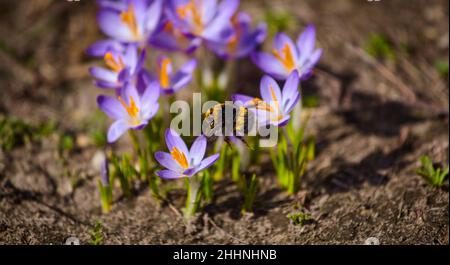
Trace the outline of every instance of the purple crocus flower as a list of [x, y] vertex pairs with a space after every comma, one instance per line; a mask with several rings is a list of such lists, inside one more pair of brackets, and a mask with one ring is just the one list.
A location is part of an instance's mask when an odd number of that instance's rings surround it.
[[168, 5], [166, 11], [167, 17], [173, 22], [174, 26], [180, 29], [184, 33], [191, 36], [200, 38], [204, 40], [216, 42], [222, 42], [228, 40], [232, 35], [232, 27], [230, 21], [231, 18], [238, 8], [239, 0], [222, 0], [219, 5], [218, 0], [168, 0]]
[[208, 43], [208, 47], [216, 53], [220, 57], [223, 59], [238, 59], [243, 58], [249, 55], [257, 46], [263, 42], [266, 37], [267, 33], [267, 28], [264, 23], [259, 25], [256, 29], [252, 31], [251, 26], [251, 19], [249, 15], [243, 12], [239, 12], [232, 17], [233, 35], [228, 41], [224, 42], [212, 42]]
[[[142, 69], [146, 54], [145, 49], [139, 56], [137, 48], [135, 45], [128, 45], [123, 51], [112, 49], [114, 48], [104, 50], [103, 58], [105, 63], [108, 68], [98, 67], [93, 67], [89, 69], [92, 76], [96, 79], [95, 83], [99, 88], [117, 89], [130, 80]], [[102, 45], [92, 48], [90, 52], [99, 53], [103, 48], [111, 46], [100, 46]]]
[[113, 143], [129, 129], [140, 130], [144, 128], [152, 117], [156, 114], [159, 108], [158, 100], [160, 93], [160, 88], [157, 82], [153, 82], [140, 94], [135, 86], [129, 83], [119, 90], [117, 97], [106, 96], [102, 95], [97, 98], [97, 102], [100, 109], [104, 112], [111, 118], [116, 121], [110, 126], [107, 137], [109, 143]]
[[170, 20], [164, 19], [158, 28], [155, 33], [150, 39], [149, 43], [154, 47], [163, 50], [171, 52], [181, 51], [187, 54], [190, 54], [196, 51], [201, 44], [202, 40], [199, 38], [185, 34], [177, 27], [176, 28]]
[[159, 171], [155, 174], [164, 179], [174, 179], [186, 177], [190, 177], [203, 170], [209, 167], [216, 162], [220, 155], [221, 154], [214, 154], [204, 159], [207, 144], [207, 140], [204, 135], [197, 137], [189, 151], [185, 143], [179, 135], [173, 129], [167, 129], [165, 135], [166, 142], [169, 152], [170, 153], [162, 152], [155, 152], [155, 159], [163, 166], [168, 169]]
[[98, 23], [102, 32], [111, 38], [124, 43], [134, 43], [145, 44], [149, 37], [152, 35], [158, 24], [162, 13], [163, 0], [130, 0], [112, 1], [102, 0], [98, 2], [101, 8], [97, 17]]
[[290, 113], [300, 100], [300, 94], [298, 90], [300, 80], [298, 72], [294, 70], [288, 77], [285, 83], [282, 91], [277, 83], [274, 79], [267, 75], [262, 78], [260, 86], [260, 92], [262, 99], [247, 96], [238, 94], [233, 96], [233, 100], [240, 102], [246, 106], [249, 107], [255, 106], [258, 113], [258, 120], [265, 116], [265, 120], [261, 120], [260, 124], [270, 124], [281, 127], [286, 125], [290, 119]]
[[160, 83], [160, 87], [165, 95], [172, 94], [178, 91], [183, 88], [191, 82], [192, 78], [192, 74], [196, 67], [197, 63], [195, 59], [190, 60], [177, 71], [175, 72], [173, 68], [172, 61], [166, 56], [161, 56], [158, 60], [158, 79]]
[[296, 69], [299, 73], [301, 80], [304, 80], [308, 78], [312, 75], [312, 70], [319, 60], [322, 54], [322, 49], [315, 49], [315, 37], [316, 35], [314, 26], [310, 25], [305, 30], [299, 37], [296, 44], [284, 33], [279, 33], [275, 36], [274, 43], [274, 49], [272, 54], [262, 52], [253, 54], [252, 58], [255, 64], [263, 70], [263, 71], [277, 79], [284, 80]]

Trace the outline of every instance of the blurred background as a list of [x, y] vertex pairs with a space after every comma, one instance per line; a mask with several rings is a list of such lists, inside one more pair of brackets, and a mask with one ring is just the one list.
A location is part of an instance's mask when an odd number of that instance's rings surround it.
[[[93, 86], [88, 68], [102, 63], [85, 55], [85, 48], [103, 37], [96, 24], [96, 3], [90, 0], [71, 1], [59, 0], [13, 1], [0, 0], [0, 197], [0, 243], [61, 243], [72, 234], [87, 242], [96, 221], [102, 220], [106, 243], [327, 243], [363, 243], [368, 236], [377, 236], [385, 244], [448, 244], [448, 183], [444, 188], [434, 189], [415, 173], [421, 155], [429, 155], [438, 166], [448, 166], [449, 55], [448, 0], [382, 0], [378, 1], [354, 0], [325, 1], [309, 0], [242, 0], [240, 9], [251, 14], [255, 23], [265, 21], [269, 27], [269, 36], [263, 49], [270, 49], [274, 32], [285, 31], [295, 39], [307, 24], [314, 24], [317, 29], [318, 46], [324, 48], [324, 54], [313, 78], [302, 84], [303, 104], [312, 114], [308, 130], [317, 138], [317, 157], [308, 171], [301, 194], [290, 198], [274, 187], [274, 171], [270, 169], [261, 173], [262, 187], [257, 199], [255, 218], [251, 221], [239, 219], [233, 209], [242, 199], [235, 190], [224, 183], [216, 201], [206, 207], [205, 212], [219, 224], [195, 235], [185, 235], [169, 208], [157, 206], [146, 192], [141, 192], [133, 202], [120, 201], [113, 212], [106, 217], [101, 214], [96, 187], [99, 151], [103, 150], [108, 119], [96, 109], [95, 98], [101, 91]], [[237, 69], [234, 73], [235, 91], [257, 95], [262, 74], [249, 60], [236, 61]], [[318, 222], [300, 228], [290, 226], [286, 214], [299, 206], [305, 207]], [[123, 140], [113, 147], [118, 150], [129, 150], [129, 142]]]

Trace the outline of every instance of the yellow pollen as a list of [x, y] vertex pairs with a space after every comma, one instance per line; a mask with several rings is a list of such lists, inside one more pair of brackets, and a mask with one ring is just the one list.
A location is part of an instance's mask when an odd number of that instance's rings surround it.
[[238, 43], [238, 42], [242, 35], [242, 31], [243, 31], [242, 27], [238, 20], [237, 14], [235, 14], [231, 19], [232, 24], [235, 30], [235, 35], [228, 41], [227, 46], [228, 50], [232, 52], [234, 52]]
[[238, 36], [235, 35], [231, 38], [230, 39], [227, 44], [227, 47], [229, 51], [235, 51], [236, 47], [238, 43]]
[[122, 97], [118, 96], [118, 99], [124, 108], [130, 116], [130, 117], [134, 118], [138, 118], [137, 117], [139, 110], [136, 105], [134, 100], [133, 97], [130, 96], [130, 106], [128, 106], [124, 100], [123, 101]]
[[291, 47], [286, 43], [281, 50], [282, 51], [278, 51], [274, 49], [273, 52], [274, 56], [281, 62], [286, 69], [286, 70], [291, 71], [295, 69], [295, 65], [294, 58], [292, 52]]
[[251, 100], [251, 105], [249, 106], [254, 106], [259, 110], [263, 110], [272, 112], [273, 110], [273, 109], [270, 105], [258, 98], [255, 98]]
[[160, 84], [162, 88], [168, 88], [170, 84], [170, 80], [168, 70], [168, 68], [171, 64], [171, 60], [168, 58], [164, 58], [161, 64], [160, 75]]
[[202, 5], [202, 1], [197, 5], [196, 6], [195, 0], [191, 0], [191, 1], [183, 6], [178, 7], [176, 11], [178, 14], [182, 19], [186, 19], [189, 14], [193, 17], [192, 18], [195, 28], [195, 33], [199, 35], [203, 32], [203, 26], [202, 17], [199, 11]]
[[104, 60], [106, 65], [112, 70], [116, 72], [120, 72], [125, 66], [121, 57], [122, 56], [119, 56], [119, 60], [117, 62], [116, 60], [112, 54], [111, 52], [107, 52], [104, 56]]
[[139, 37], [139, 32], [135, 14], [134, 5], [132, 4], [130, 4], [127, 11], [125, 11], [121, 12], [120, 17], [122, 22], [125, 23], [132, 33], [135, 39], [138, 39]]
[[188, 162], [184, 153], [180, 151], [179, 150], [177, 147], [173, 147], [172, 151], [170, 153], [173, 159], [178, 162], [178, 163], [183, 169], [187, 169], [189, 165], [188, 166]]
[[163, 30], [166, 32], [172, 32], [173, 28], [174, 29], [173, 25], [170, 21], [166, 23]]

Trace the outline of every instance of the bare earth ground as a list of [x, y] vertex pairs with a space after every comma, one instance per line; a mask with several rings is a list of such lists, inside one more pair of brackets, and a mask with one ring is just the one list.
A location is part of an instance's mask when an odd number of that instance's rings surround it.
[[[131, 200], [122, 199], [118, 190], [112, 213], [102, 216], [97, 189], [98, 171], [91, 163], [98, 149], [90, 141], [83, 122], [91, 117], [95, 106], [95, 97], [100, 91], [93, 87], [87, 68], [98, 63], [84, 56], [84, 48], [101, 37], [95, 22], [95, 4], [90, 1], [74, 2], [41, 0], [37, 1], [0, 1], [0, 79], [1, 85], [0, 114], [20, 118], [33, 124], [50, 120], [57, 122], [58, 130], [75, 135], [75, 148], [64, 160], [58, 153], [58, 140], [56, 135], [6, 151], [0, 149], [0, 244], [62, 244], [68, 236], [77, 236], [83, 244], [88, 243], [95, 222], [99, 220], [103, 225], [104, 244], [363, 244], [368, 237], [377, 237], [382, 244], [449, 244], [449, 206], [448, 179], [443, 188], [433, 188], [415, 173], [420, 155], [427, 154], [436, 162], [448, 166], [448, 78], [441, 77], [432, 65], [439, 57], [448, 60], [448, 1], [395, 0], [372, 3], [361, 0], [320, 1], [242, 1], [241, 9], [249, 12], [258, 20], [262, 19], [265, 9], [286, 9], [293, 13], [296, 23], [288, 30], [294, 37], [307, 22], [317, 24], [319, 46], [324, 48], [324, 56], [314, 78], [303, 85], [304, 94], [319, 95], [320, 106], [309, 110], [313, 115], [307, 132], [316, 135], [318, 153], [303, 179], [302, 190], [296, 197], [289, 197], [277, 188], [274, 172], [268, 159], [263, 160], [259, 174], [261, 186], [256, 201], [254, 216], [241, 217], [242, 196], [227, 178], [217, 185], [214, 201], [206, 205], [196, 224], [196, 231], [188, 233], [181, 219], [169, 205], [160, 205], [153, 200], [146, 188], [138, 187], [136, 197]], [[378, 32], [388, 37], [398, 49], [406, 43], [410, 52], [406, 55], [399, 53], [395, 63], [373, 61], [362, 50], [370, 32]], [[261, 74], [250, 62], [240, 62], [236, 86], [256, 95]], [[292, 225], [286, 215], [297, 210], [300, 204], [315, 220], [304, 226]], [[179, 210], [183, 205], [184, 192], [176, 190], [169, 193], [169, 199]], [[116, 146], [117, 150], [131, 150], [126, 138]]]

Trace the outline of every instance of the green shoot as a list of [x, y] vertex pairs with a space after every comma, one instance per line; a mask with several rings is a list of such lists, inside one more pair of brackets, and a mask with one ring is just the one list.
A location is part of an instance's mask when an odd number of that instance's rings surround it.
[[7, 117], [0, 115], [0, 148], [8, 151], [21, 146], [32, 141], [39, 141], [43, 138], [51, 134], [56, 130], [56, 125], [52, 122], [48, 122], [37, 125], [31, 125], [20, 119], [15, 118]]
[[124, 196], [128, 198], [130, 198], [132, 194], [131, 193], [131, 180], [135, 175], [136, 177], [137, 173], [133, 166], [130, 163], [130, 159], [125, 153], [120, 161], [117, 157], [112, 157], [111, 161], [113, 165], [113, 179], [114, 179], [118, 178], [120, 183], [121, 188]]
[[384, 36], [380, 34], [372, 33], [369, 38], [366, 45], [365, 46], [365, 51], [370, 55], [375, 58], [380, 59], [395, 60], [396, 58], [395, 53], [388, 40]]
[[90, 245], [102, 245], [103, 243], [104, 238], [103, 237], [103, 226], [101, 222], [99, 221], [97, 221], [94, 227], [90, 233], [91, 239], [89, 242]]
[[434, 67], [438, 72], [442, 78], [448, 78], [449, 76], [449, 64], [448, 60], [438, 60], [434, 62]]
[[299, 212], [287, 214], [287, 216], [291, 221], [294, 225], [298, 225], [302, 226], [309, 223], [309, 222], [313, 221], [313, 219], [309, 214], [305, 213], [302, 211], [297, 211]]
[[244, 179], [243, 184], [244, 182], [244, 188], [243, 186], [244, 192], [244, 203], [242, 211], [244, 213], [248, 213], [253, 211], [253, 206], [255, 198], [257, 193], [258, 185], [258, 181], [255, 174], [253, 174], [249, 181], [246, 180], [244, 175], [243, 177]]
[[417, 169], [417, 173], [422, 176], [425, 180], [435, 187], [439, 187], [443, 186], [445, 180], [448, 175], [449, 171], [449, 167], [448, 166], [444, 169], [440, 168], [435, 168], [432, 161], [430, 157], [426, 156], [422, 156], [420, 159], [421, 163], [421, 168]]
[[265, 14], [265, 20], [268, 26], [268, 31], [270, 35], [270, 36], [274, 36], [277, 32], [282, 32], [286, 31], [289, 27], [291, 25], [294, 23], [294, 19], [293, 15], [286, 11], [278, 11], [268, 10]]
[[60, 153], [64, 153], [65, 152], [69, 153], [73, 150], [75, 145], [73, 136], [72, 136], [68, 134], [62, 134], [60, 137], [59, 143], [58, 145]]

